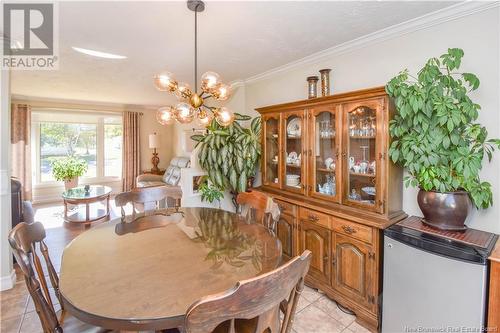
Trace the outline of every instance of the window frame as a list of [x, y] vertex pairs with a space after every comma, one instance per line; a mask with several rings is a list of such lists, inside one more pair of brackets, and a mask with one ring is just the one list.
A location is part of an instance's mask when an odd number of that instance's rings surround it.
[[[55, 115], [58, 113], [62, 113], [66, 114], [74, 112], [76, 116], [93, 116], [97, 118], [97, 122], [83, 121], [57, 121], [45, 121], [31, 120], [31, 139], [32, 171], [33, 186], [36, 188], [41, 188], [58, 187], [62, 183], [54, 180], [50, 181], [41, 181], [41, 159], [40, 128], [42, 123], [59, 123], [96, 125], [96, 177], [80, 177], [80, 183], [90, 184], [99, 183], [106, 183], [122, 181], [123, 177], [123, 169], [120, 176], [105, 176], [105, 124], [116, 124], [114, 123], [106, 123], [105, 119], [111, 117], [119, 119], [119, 123], [115, 125], [121, 125], [123, 132], [123, 117], [121, 113], [107, 112], [85, 111], [64, 110], [60, 109], [54, 110], [37, 110], [31, 112], [38, 114]], [[122, 147], [122, 158], [123, 156], [123, 145]]]

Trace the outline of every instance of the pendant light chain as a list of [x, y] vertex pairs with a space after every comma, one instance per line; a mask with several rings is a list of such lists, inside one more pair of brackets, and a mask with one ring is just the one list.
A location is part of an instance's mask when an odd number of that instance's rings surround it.
[[194, 68], [194, 77], [195, 77], [194, 81], [194, 85], [195, 93], [196, 91], [198, 86], [197, 81], [197, 19], [198, 7], [199, 5], [196, 6], [195, 15], [195, 39], [194, 37], [195, 43], [194, 48], [195, 52], [194, 63], [195, 61]]

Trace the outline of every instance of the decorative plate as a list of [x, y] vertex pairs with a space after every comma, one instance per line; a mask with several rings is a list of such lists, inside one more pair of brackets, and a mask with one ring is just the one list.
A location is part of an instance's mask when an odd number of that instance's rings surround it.
[[299, 118], [293, 118], [289, 123], [287, 127], [287, 133], [289, 137], [300, 137], [301, 135], [301, 119]]
[[363, 186], [362, 191], [369, 195], [374, 196], [376, 195], [376, 191], [375, 187], [364, 187]]
[[288, 157], [292, 160], [296, 160], [298, 157], [297, 153], [293, 151], [289, 153]]

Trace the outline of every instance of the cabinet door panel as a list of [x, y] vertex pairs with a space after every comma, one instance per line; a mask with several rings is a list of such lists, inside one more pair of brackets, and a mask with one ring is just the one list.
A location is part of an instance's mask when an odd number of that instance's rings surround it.
[[308, 192], [310, 196], [334, 202], [340, 202], [340, 175], [341, 164], [340, 159], [341, 125], [340, 106], [336, 105], [329, 105], [319, 107], [309, 110], [308, 118], [309, 126], [309, 147], [308, 151], [309, 165], [309, 181]]
[[301, 244], [300, 249], [301, 254], [305, 250], [310, 250], [312, 253], [312, 258], [310, 266], [309, 273], [312, 277], [322, 282], [329, 283], [330, 279], [330, 263], [331, 231], [311, 222], [300, 220], [300, 240]]
[[280, 172], [282, 163], [280, 154], [281, 144], [281, 116], [278, 112], [274, 114], [269, 114], [262, 116], [263, 129], [262, 136], [263, 155], [262, 159], [263, 185], [280, 188], [282, 183], [281, 172]]
[[294, 217], [286, 215], [281, 215], [279, 220], [277, 224], [277, 235], [281, 242], [282, 246], [283, 256], [285, 260], [288, 260], [294, 256], [294, 252], [295, 244], [296, 240], [295, 235]]
[[334, 238], [333, 254], [334, 260], [334, 274], [332, 274], [332, 284], [336, 290], [371, 309], [374, 305], [375, 301], [375, 296], [373, 290], [373, 279], [375, 279], [374, 260], [373, 253], [371, 247], [357, 240], [335, 233]]
[[301, 194], [305, 194], [306, 182], [306, 152], [306, 143], [307, 133], [304, 110], [297, 110], [299, 111], [294, 111], [283, 113], [283, 126], [282, 130], [284, 139], [283, 150], [283, 158], [282, 156], [284, 173], [282, 176], [283, 180], [283, 184], [282, 188], [292, 192], [296, 192]]
[[343, 105], [344, 117], [344, 137], [342, 153], [343, 161], [343, 203], [352, 206], [382, 213], [384, 207], [381, 183], [384, 166], [382, 162], [382, 151], [384, 151], [384, 125], [385, 102], [384, 98], [378, 98]]

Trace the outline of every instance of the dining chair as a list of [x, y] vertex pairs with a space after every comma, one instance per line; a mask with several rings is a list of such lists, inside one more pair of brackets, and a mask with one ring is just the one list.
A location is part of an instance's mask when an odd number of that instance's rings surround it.
[[276, 234], [276, 228], [280, 213], [279, 207], [270, 196], [262, 192], [256, 191], [249, 192], [242, 192], [238, 194], [236, 201], [239, 206], [238, 209], [239, 214], [247, 220], [257, 221], [265, 226], [274, 234]]
[[116, 206], [121, 208], [121, 218], [124, 222], [126, 214], [124, 207], [130, 203], [132, 206], [132, 219], [135, 220], [138, 206], [143, 210], [144, 210], [145, 216], [148, 211], [148, 204], [154, 203], [154, 210], [159, 210], [160, 202], [164, 201], [168, 202], [173, 201], [173, 207], [177, 212], [180, 207], [180, 201], [182, 197], [182, 191], [180, 187], [176, 186], [155, 186], [153, 187], [148, 187], [136, 188], [130, 191], [117, 194], [115, 197], [115, 202]]
[[[278, 268], [272, 271], [251, 279], [240, 281], [231, 289], [225, 292], [205, 297], [191, 305], [186, 314], [184, 329], [188, 333], [290, 333], [298, 301], [304, 286], [304, 279], [308, 271], [312, 254], [308, 249], [301, 254]], [[280, 320], [280, 309], [284, 310], [283, 320]]]
[[[102, 329], [82, 322], [64, 311], [63, 304], [59, 290], [59, 279], [49, 256], [48, 248], [44, 240], [46, 236], [45, 230], [43, 226], [40, 222], [36, 222], [29, 224], [22, 222], [11, 230], [8, 237], [9, 243], [13, 250], [14, 255], [24, 277], [27, 288], [35, 306], [36, 311], [40, 319], [42, 327], [44, 332], [55, 332], [59, 333], [63, 332], [109, 332], [109, 330]], [[54, 302], [50, 294], [50, 288], [47, 281], [47, 276], [61, 307], [59, 314], [55, 312]], [[40, 257], [43, 257], [47, 275], [45, 273]]]

